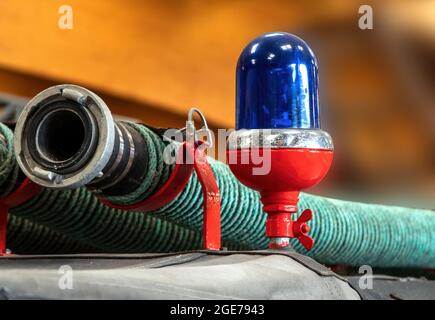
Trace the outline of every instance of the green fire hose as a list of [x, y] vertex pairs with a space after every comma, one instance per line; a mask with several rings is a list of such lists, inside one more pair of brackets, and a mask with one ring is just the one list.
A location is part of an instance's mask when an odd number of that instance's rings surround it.
[[[163, 251], [192, 249], [200, 247], [202, 222], [202, 196], [198, 179], [193, 175], [185, 189], [178, 197], [165, 207], [145, 215], [141, 213], [127, 212], [112, 209], [102, 206], [90, 192], [82, 188], [70, 191], [45, 190], [38, 196], [24, 205], [11, 210], [11, 214], [25, 218], [48, 227], [69, 237], [109, 251], [128, 252]], [[420, 267], [435, 268], [435, 212], [428, 210], [421, 210], [351, 202], [331, 199], [302, 193], [299, 205], [300, 212], [307, 207], [313, 209], [316, 217], [310, 222], [312, 238], [316, 241], [313, 249], [307, 253], [298, 242], [292, 242], [295, 249], [312, 257], [321, 262], [331, 264], [367, 265], [385, 267]], [[262, 210], [258, 193], [241, 185], [226, 165], [210, 159], [210, 163], [221, 191], [222, 223], [222, 237], [226, 246], [233, 248], [264, 249], [267, 244], [264, 227], [266, 217]], [[129, 123], [145, 138], [149, 154], [149, 169], [139, 188], [126, 196], [109, 198], [113, 202], [125, 204], [136, 202], [146, 198], [156, 190], [168, 176], [170, 169], [161, 159], [161, 152], [165, 145], [160, 136], [143, 126]], [[14, 161], [11, 157], [7, 166], [16, 166]], [[2, 128], [3, 135], [8, 136], [6, 128]], [[11, 145], [7, 143], [7, 148], [0, 149], [10, 151]]]

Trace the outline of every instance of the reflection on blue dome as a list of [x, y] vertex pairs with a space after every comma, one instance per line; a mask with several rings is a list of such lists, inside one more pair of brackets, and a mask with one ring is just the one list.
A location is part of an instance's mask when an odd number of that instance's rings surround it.
[[237, 66], [236, 111], [236, 129], [273, 128], [319, 128], [318, 83], [318, 69], [316, 59], [312, 51], [304, 41], [297, 37], [288, 33], [276, 32], [263, 35], [255, 39], [244, 49], [239, 58]]

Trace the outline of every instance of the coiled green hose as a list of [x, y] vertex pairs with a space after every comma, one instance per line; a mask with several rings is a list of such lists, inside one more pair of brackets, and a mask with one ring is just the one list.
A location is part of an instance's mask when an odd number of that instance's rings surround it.
[[[200, 235], [190, 229], [201, 231], [202, 224], [202, 196], [200, 187], [196, 177], [192, 176], [185, 190], [172, 203], [150, 214], [163, 219], [161, 220], [146, 215], [120, 211], [102, 207], [90, 193], [82, 189], [70, 191], [45, 191], [23, 206], [13, 209], [12, 213], [48, 226], [75, 239], [80, 239], [99, 247], [112, 251], [128, 252], [137, 251], [164, 251], [173, 248], [180, 250], [199, 247]], [[312, 229], [311, 234], [316, 243], [313, 249], [307, 254], [321, 262], [333, 264], [367, 265], [385, 267], [435, 267], [435, 215], [433, 211], [365, 204], [336, 200], [305, 194], [301, 194], [300, 211], [308, 207], [314, 210], [316, 216], [310, 224]], [[222, 234], [225, 241], [254, 249], [264, 249], [267, 243], [264, 230], [265, 216], [262, 211], [258, 193], [242, 186], [231, 173], [227, 166], [214, 160], [209, 160], [221, 190], [222, 200]], [[129, 124], [141, 133], [147, 141], [151, 169], [139, 188], [132, 193], [123, 197], [111, 197], [111, 201], [119, 203], [133, 203], [149, 196], [168, 176], [170, 168], [161, 161], [161, 151], [165, 146], [159, 136], [141, 125]], [[297, 251], [307, 253], [295, 240], [293, 244]], [[153, 219], [148, 230], [144, 219]], [[176, 224], [167, 223], [166, 220], [175, 222]], [[153, 242], [159, 239], [159, 245]]]

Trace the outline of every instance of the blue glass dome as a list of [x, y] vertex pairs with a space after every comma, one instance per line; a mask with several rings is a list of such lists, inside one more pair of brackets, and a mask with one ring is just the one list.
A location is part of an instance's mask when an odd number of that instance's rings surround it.
[[303, 40], [291, 34], [282, 32], [275, 32], [260, 36], [247, 45], [240, 55], [237, 66], [236, 109], [236, 129], [276, 128], [320, 128], [318, 97], [318, 69], [316, 59], [312, 51]]

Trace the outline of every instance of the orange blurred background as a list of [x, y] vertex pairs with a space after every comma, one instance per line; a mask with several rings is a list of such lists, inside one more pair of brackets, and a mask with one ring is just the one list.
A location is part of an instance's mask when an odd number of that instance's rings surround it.
[[[199, 1], [81, 0], [1, 0], [0, 5], [0, 92], [14, 95], [30, 97], [49, 86], [61, 83], [73, 83], [87, 87], [101, 95], [115, 113], [134, 118], [155, 126], [183, 126], [189, 106], [198, 106], [204, 113], [213, 128], [234, 128], [235, 82], [235, 67], [239, 53], [252, 38], [269, 31], [286, 31], [304, 38], [316, 54], [319, 62], [322, 128], [333, 135], [336, 156], [333, 168], [325, 181], [312, 192], [349, 199], [435, 208], [435, 1], [273, 1]], [[374, 18], [374, 30], [361, 30], [358, 26], [360, 5], [371, 5]], [[58, 27], [59, 7], [66, 4], [73, 8], [73, 30], [63, 30]]]

